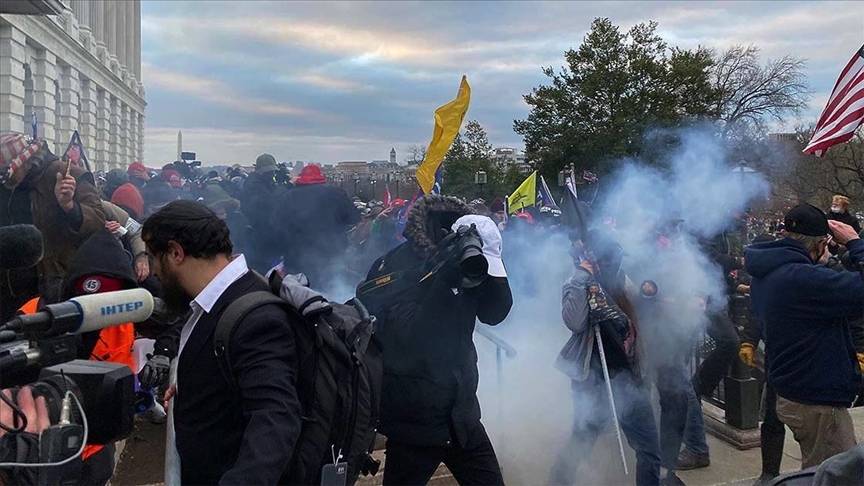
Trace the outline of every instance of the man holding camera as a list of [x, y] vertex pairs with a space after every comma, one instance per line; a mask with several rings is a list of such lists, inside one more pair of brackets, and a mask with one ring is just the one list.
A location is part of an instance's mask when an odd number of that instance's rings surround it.
[[409, 214], [404, 232], [407, 241], [376, 261], [369, 272], [367, 281], [358, 288], [358, 296], [378, 319], [377, 335], [382, 342], [385, 372], [381, 405], [380, 431], [388, 438], [384, 484], [413, 485], [427, 483], [441, 462], [445, 463], [460, 484], [504, 484], [494, 449], [480, 420], [480, 408], [476, 393], [478, 382], [477, 356], [472, 337], [476, 319], [494, 326], [505, 319], [513, 302], [501, 256], [501, 237], [494, 222], [487, 217], [471, 215], [469, 206], [454, 198], [430, 195], [417, 200]]
[[861, 316], [864, 305], [864, 280], [861, 275], [851, 272], [839, 272], [817, 265], [827, 250], [832, 234], [835, 242], [848, 248], [851, 260], [856, 266], [864, 262], [864, 243], [851, 226], [837, 221], [829, 221], [821, 210], [808, 204], [802, 204], [790, 210], [785, 217], [786, 237], [781, 240], [753, 245], [745, 250], [745, 266], [752, 276], [751, 293], [754, 312], [764, 325], [768, 382], [777, 392], [776, 414], [793, 432], [802, 452], [802, 469], [816, 465], [831, 456], [852, 448], [856, 442], [852, 421], [848, 409], [864, 384], [851, 337], [849, 322]]

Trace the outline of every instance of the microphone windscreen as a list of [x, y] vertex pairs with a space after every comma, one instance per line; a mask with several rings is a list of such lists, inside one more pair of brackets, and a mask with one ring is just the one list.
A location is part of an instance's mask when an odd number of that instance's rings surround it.
[[87, 295], [73, 298], [69, 300], [74, 302], [81, 308], [82, 322], [76, 333], [83, 333], [98, 330], [115, 325], [131, 322], [141, 322], [146, 320], [151, 316], [154, 306], [153, 296], [146, 290], [141, 288]]
[[0, 269], [16, 269], [33, 267], [43, 258], [43, 241], [41, 232], [33, 225], [20, 224], [0, 227]]

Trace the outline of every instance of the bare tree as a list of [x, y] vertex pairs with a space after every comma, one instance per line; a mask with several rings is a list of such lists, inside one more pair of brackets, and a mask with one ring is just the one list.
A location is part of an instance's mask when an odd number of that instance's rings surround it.
[[766, 119], [772, 118], [779, 121], [785, 114], [798, 112], [805, 106], [809, 96], [803, 71], [804, 61], [791, 56], [785, 56], [760, 66], [758, 58], [759, 48], [752, 46], [733, 46], [716, 57], [712, 73], [712, 84], [717, 96], [716, 114], [724, 124], [723, 131], [724, 136], [734, 135], [737, 130], [749, 130], [754, 126], [760, 127]]
[[415, 144], [407, 147], [406, 156], [405, 162], [409, 164], [418, 164], [425, 159], [427, 147], [423, 145]]

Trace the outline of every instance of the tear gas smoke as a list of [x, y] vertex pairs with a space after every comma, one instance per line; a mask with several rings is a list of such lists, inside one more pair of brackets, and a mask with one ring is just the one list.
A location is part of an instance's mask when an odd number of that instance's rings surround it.
[[[627, 295], [639, 307], [638, 284], [649, 279], [657, 283], [660, 313], [648, 322], [639, 322], [640, 358], [649, 388], [653, 384], [650, 371], [684, 346], [692, 345], [706, 323], [706, 310], [721, 311], [726, 306], [724, 274], [706, 253], [709, 240], [734, 227], [736, 218], [755, 197], [766, 194], [769, 185], [759, 174], [733, 172], [722, 142], [706, 130], [681, 130], [662, 134], [676, 136], [680, 143], [671, 150], [661, 166], [649, 166], [638, 160], [625, 160], [613, 174], [601, 179], [601, 197], [594, 206], [594, 225], [613, 236], [625, 250], [623, 268], [633, 285]], [[551, 236], [542, 229], [537, 234], [504, 234], [504, 256], [515, 301], [509, 318], [492, 331], [516, 348], [518, 355], [513, 359], [504, 359], [502, 377], [496, 373], [495, 347], [481, 336], [476, 336], [480, 370], [480, 396], [485, 422], [498, 452], [507, 481], [517, 484], [546, 482], [552, 462], [569, 436], [576, 407], [580, 419], [609, 412], [606, 399], [597, 403], [590, 397], [572, 397], [568, 378], [554, 367], [555, 358], [570, 335], [561, 318], [561, 287], [574, 268], [566, 236]], [[592, 454], [583, 458], [583, 483], [633, 483], [633, 477], [624, 479], [616, 447], [610, 439], [607, 447], [597, 446]], [[628, 407], [627, 396], [616, 397], [619, 414]], [[605, 435], [610, 437], [615, 433], [610, 423]]]

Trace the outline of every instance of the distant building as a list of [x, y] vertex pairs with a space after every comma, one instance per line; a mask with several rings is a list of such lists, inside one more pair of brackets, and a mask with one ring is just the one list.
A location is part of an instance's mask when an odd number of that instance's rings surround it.
[[349, 175], [357, 174], [359, 176], [366, 176], [369, 172], [369, 168], [367, 162], [363, 161], [344, 161], [337, 163], [336, 168], [338, 172]]
[[396, 148], [391, 148], [389, 159], [390, 163], [393, 164], [397, 163], [397, 155], [395, 149]]
[[55, 153], [63, 154], [74, 130], [78, 130], [93, 170], [125, 167], [134, 161], [143, 159], [144, 90], [141, 80], [141, 0], [110, 1], [84, 0], [0, 0], [0, 132], [31, 133], [34, 113], [37, 121], [37, 135], [47, 140]]
[[521, 171], [526, 172], [531, 170], [531, 166], [527, 163], [525, 155], [523, 151], [509, 147], [500, 147], [494, 149], [492, 155], [493, 161], [501, 168], [505, 170], [510, 167], [515, 167]]

